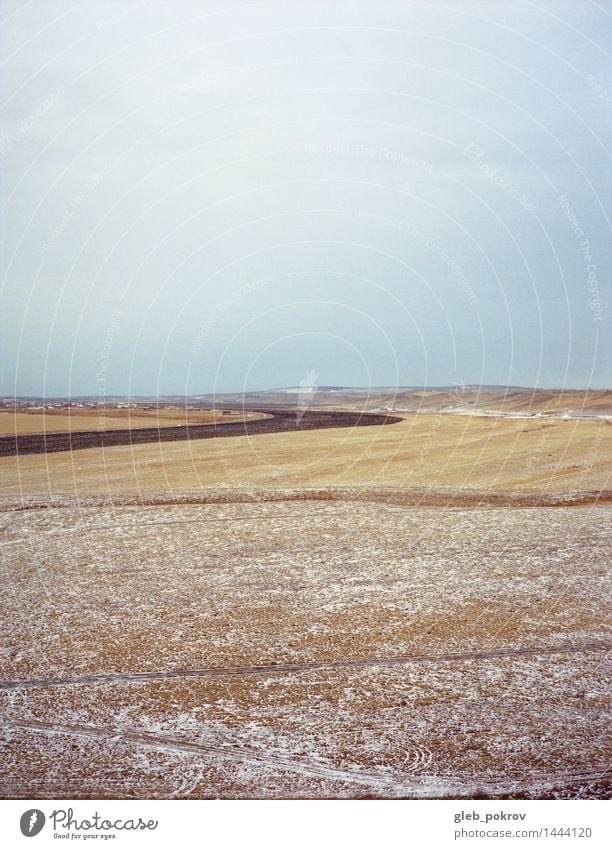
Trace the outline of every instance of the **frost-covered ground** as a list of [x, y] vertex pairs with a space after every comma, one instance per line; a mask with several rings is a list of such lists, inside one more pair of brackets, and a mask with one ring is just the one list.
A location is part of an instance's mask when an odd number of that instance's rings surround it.
[[9, 797], [459, 796], [463, 795], [598, 796], [607, 795], [606, 676], [609, 508], [593, 507], [447, 509], [406, 507], [366, 502], [272, 502], [51, 508], [0, 513], [2, 600], [0, 712], [2, 719], [0, 796]]

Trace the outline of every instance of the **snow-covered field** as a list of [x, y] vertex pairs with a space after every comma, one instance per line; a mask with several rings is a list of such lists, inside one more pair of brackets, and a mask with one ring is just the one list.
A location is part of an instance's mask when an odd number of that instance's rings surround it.
[[2, 719], [0, 796], [21, 798], [68, 797], [465, 796], [596, 797], [609, 793], [606, 698], [606, 628], [609, 507], [444, 509], [362, 502], [272, 501], [244, 503], [47, 508], [0, 513], [2, 604], [0, 711]]

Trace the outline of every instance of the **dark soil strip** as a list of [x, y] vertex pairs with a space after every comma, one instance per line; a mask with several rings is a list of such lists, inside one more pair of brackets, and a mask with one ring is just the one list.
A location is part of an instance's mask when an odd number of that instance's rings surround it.
[[148, 672], [120, 673], [96, 673], [68, 678], [26, 679], [19, 681], [0, 681], [0, 690], [11, 690], [36, 687], [53, 687], [80, 684], [128, 683], [133, 682], [194, 678], [281, 674], [318, 670], [381, 666], [385, 667], [417, 663], [453, 662], [468, 660], [483, 660], [512, 657], [527, 657], [544, 655], [606, 652], [611, 650], [612, 646], [596, 643], [579, 645], [551, 646], [528, 648], [507, 648], [478, 652], [454, 653], [435, 655], [415, 655], [374, 658], [345, 658], [337, 660], [253, 665], [233, 667], [215, 667], [191, 670], [187, 669]]
[[360, 426], [378, 426], [399, 423], [402, 418], [366, 413], [306, 411], [298, 420], [297, 411], [282, 411], [260, 410], [270, 417], [252, 421], [220, 423], [207, 425], [193, 425], [113, 430], [30, 434], [0, 437], [0, 457], [5, 456], [62, 452], [104, 447], [225, 437], [248, 436], [273, 433], [305, 431], [329, 428], [344, 428]]

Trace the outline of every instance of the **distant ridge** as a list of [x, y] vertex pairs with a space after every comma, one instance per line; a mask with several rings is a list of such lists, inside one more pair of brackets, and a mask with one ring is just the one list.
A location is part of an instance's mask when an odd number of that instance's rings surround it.
[[408, 393], [447, 393], [470, 392], [483, 394], [490, 393], [521, 393], [565, 395], [569, 394], [608, 393], [612, 392], [611, 388], [598, 388], [578, 389], [571, 387], [533, 387], [517, 385], [477, 384], [449, 384], [451, 385], [369, 386], [371, 387], [330, 385], [316, 386], [291, 386], [233, 392], [232, 391], [184, 394], [136, 395], [113, 394], [45, 395], [0, 395], [0, 403], [53, 401], [66, 403], [73, 402], [105, 403], [122, 402], [153, 403], [182, 403], [192, 400], [234, 399], [249, 398], [267, 398], [277, 395], [311, 392], [313, 396], [329, 393], [335, 395], [340, 393], [360, 395], [392, 395]]
[[[225, 396], [260, 395], [267, 395], [279, 392], [294, 392], [308, 390], [310, 386], [286, 386], [267, 389], [183, 394], [134, 394], [108, 393], [104, 395], [96, 394], [46, 395], [18, 395], [8, 394], [0, 395], [0, 402], [17, 400], [30, 401], [46, 400], [65, 401], [97, 401], [101, 402], [117, 400], [152, 401], [158, 400], [219, 397]], [[505, 391], [542, 392], [611, 392], [611, 388], [587, 388], [577, 389], [573, 387], [534, 387], [518, 385], [478, 384], [452, 384], [448, 385], [364, 386], [348, 386], [332, 385], [312, 386], [318, 392], [360, 392], [364, 393], [393, 392], [456, 391], [460, 389], [501, 392]]]

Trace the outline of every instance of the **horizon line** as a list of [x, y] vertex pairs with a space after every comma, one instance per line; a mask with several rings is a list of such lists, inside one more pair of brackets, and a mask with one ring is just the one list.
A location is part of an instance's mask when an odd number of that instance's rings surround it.
[[192, 398], [234, 396], [246, 396], [252, 394], [271, 394], [281, 392], [297, 392], [307, 390], [318, 392], [349, 392], [353, 391], [368, 392], [384, 391], [389, 392], [452, 390], [462, 389], [473, 390], [483, 390], [549, 392], [611, 392], [612, 388], [606, 387], [547, 386], [543, 387], [509, 384], [462, 384], [386, 386], [382, 385], [370, 386], [345, 386], [335, 385], [313, 386], [287, 386], [262, 389], [216, 391], [188, 393], [142, 393], [136, 394], [114, 393], [101, 393], [57, 394], [0, 394], [0, 401], [13, 400], [54, 400], [81, 399], [102, 401], [116, 399], [135, 399]]

